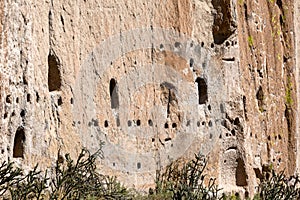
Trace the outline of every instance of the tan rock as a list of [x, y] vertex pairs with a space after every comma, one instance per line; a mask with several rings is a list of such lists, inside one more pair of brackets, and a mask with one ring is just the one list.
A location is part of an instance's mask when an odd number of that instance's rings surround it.
[[275, 1], [242, 1], [177, 0], [157, 1], [134, 0], [126, 1], [67, 0], [61, 1], [4, 0], [0, 2], [0, 117], [0, 146], [1, 160], [13, 159], [26, 169], [38, 163], [43, 168], [53, 166], [60, 150], [61, 154], [68, 152], [75, 158], [82, 147], [86, 147], [92, 151], [98, 150], [101, 140], [105, 141], [104, 151], [105, 159], [98, 163], [103, 173], [114, 174], [125, 184], [143, 190], [153, 185], [156, 171], [162, 169], [170, 162], [182, 157], [187, 159], [199, 152], [210, 156], [208, 174], [217, 177], [219, 185], [227, 191], [239, 191], [252, 195], [263, 165], [271, 165], [277, 170], [285, 169], [288, 175], [298, 172], [299, 164], [298, 148], [299, 144], [298, 103], [299, 74], [296, 66], [298, 58], [299, 3], [287, 0]]

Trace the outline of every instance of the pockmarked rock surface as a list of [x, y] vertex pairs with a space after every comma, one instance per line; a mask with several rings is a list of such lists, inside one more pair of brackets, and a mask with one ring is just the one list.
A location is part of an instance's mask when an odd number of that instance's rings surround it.
[[208, 174], [217, 178], [218, 184], [226, 191], [236, 191], [246, 195], [252, 195], [265, 166], [271, 166], [278, 171], [285, 169], [289, 175], [299, 172], [299, 119], [298, 115], [299, 83], [299, 52], [300, 2], [285, 0], [190, 0], [140, 1], [52, 0], [1, 0], [0, 6], [0, 156], [2, 161], [11, 159], [27, 170], [38, 163], [41, 168], [52, 167], [60, 154], [70, 153], [74, 159], [83, 146], [94, 152], [99, 148], [101, 141], [106, 142], [103, 149], [105, 158], [98, 163], [103, 173], [114, 175], [126, 185], [143, 191], [154, 185], [156, 174], [172, 161], [180, 158], [189, 159], [197, 152], [209, 156]]

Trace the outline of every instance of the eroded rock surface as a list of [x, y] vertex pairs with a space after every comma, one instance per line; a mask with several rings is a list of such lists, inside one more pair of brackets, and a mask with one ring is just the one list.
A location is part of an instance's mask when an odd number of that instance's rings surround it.
[[105, 141], [104, 152], [106, 158], [98, 163], [104, 173], [116, 175], [126, 185], [143, 190], [153, 186], [156, 173], [172, 161], [182, 157], [187, 159], [199, 152], [209, 155], [208, 173], [216, 177], [219, 185], [226, 191], [238, 191], [246, 195], [252, 195], [263, 170], [263, 166], [271, 165], [277, 170], [285, 169], [289, 175], [298, 172], [299, 158], [297, 149], [299, 132], [297, 111], [298, 107], [298, 56], [299, 38], [295, 27], [299, 27], [299, 3], [286, 0], [267, 1], [263, 0], [212, 0], [125, 1], [67, 0], [62, 1], [2, 0], [0, 4], [0, 117], [0, 146], [1, 160], [12, 159], [27, 170], [38, 162], [42, 169], [54, 165], [59, 153], [69, 152], [74, 158], [83, 146], [93, 151], [98, 149], [101, 141]]

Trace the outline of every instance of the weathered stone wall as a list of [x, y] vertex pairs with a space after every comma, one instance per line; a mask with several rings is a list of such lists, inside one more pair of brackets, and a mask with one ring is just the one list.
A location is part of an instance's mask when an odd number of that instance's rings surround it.
[[5, 0], [0, 2], [0, 81], [1, 113], [0, 128], [1, 160], [11, 158], [26, 169], [38, 162], [42, 168], [54, 165], [58, 155], [70, 152], [74, 158], [83, 146], [94, 152], [99, 147], [100, 141], [104, 141], [105, 160], [99, 161], [102, 172], [116, 175], [125, 184], [144, 190], [154, 184], [155, 173], [173, 160], [181, 157], [188, 158], [199, 152], [210, 155], [208, 173], [216, 177], [225, 191], [239, 191], [252, 194], [265, 165], [271, 165], [278, 170], [286, 169], [288, 174], [294, 174], [299, 160], [296, 156], [297, 117], [296, 70], [295, 34], [294, 29], [298, 24], [294, 12], [294, 2], [286, 0], [268, 1], [260, 0], [216, 1], [177, 0], [155, 1], [118, 1], [74, 0], [57, 1]]
[[[297, 96], [297, 103], [298, 101], [299, 103], [300, 92], [299, 88], [300, 84], [299, 79], [299, 73], [300, 73], [298, 65], [299, 65], [299, 53], [300, 53], [299, 49], [300, 45], [299, 35], [300, 21], [300, 2], [298, 1], [296, 2], [294, 2], [294, 10], [293, 15], [294, 13], [294, 18], [295, 44], [295, 64], [296, 68], [295, 75], [296, 80]], [[300, 158], [299, 160], [300, 153], [298, 149], [299, 149], [300, 142], [299, 138], [300, 134], [299, 129], [300, 128], [299, 123], [299, 114], [297, 115], [296, 124], [296, 143], [297, 147], [296, 156], [296, 169], [299, 174], [299, 167]], [[300, 108], [300, 106], [298, 102], [297, 106], [297, 112]]]
[[293, 16], [294, 4], [290, 1], [247, 1], [241, 2], [238, 8], [239, 12], [239, 37], [241, 53], [241, 64], [242, 87], [244, 91], [244, 99], [245, 117], [247, 124], [245, 135], [246, 140], [244, 144], [247, 154], [248, 169], [251, 177], [254, 177], [250, 183], [255, 182], [255, 172], [258, 178], [262, 169], [260, 166], [272, 164], [275, 169], [281, 170], [285, 169], [287, 173], [291, 175], [295, 172], [296, 162], [296, 150], [295, 146], [296, 142], [296, 113], [297, 107], [295, 74], [296, 70], [295, 62]]

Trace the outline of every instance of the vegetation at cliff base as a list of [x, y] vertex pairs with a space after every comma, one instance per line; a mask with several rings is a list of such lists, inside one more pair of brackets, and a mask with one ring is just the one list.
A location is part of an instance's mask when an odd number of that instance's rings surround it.
[[[216, 178], [208, 177], [204, 172], [207, 165], [207, 158], [202, 155], [195, 155], [194, 159], [186, 160], [179, 159], [173, 162], [164, 169], [157, 172], [155, 188], [150, 188], [149, 193], [142, 195], [133, 189], [129, 189], [123, 186], [115, 177], [104, 175], [98, 172], [96, 163], [96, 159], [104, 157], [101, 148], [92, 155], [87, 149], [83, 149], [76, 160], [71, 159], [70, 155], [59, 156], [54, 167], [44, 171], [39, 171], [37, 165], [31, 170], [27, 172], [20, 168], [15, 166], [14, 162], [3, 162], [0, 166], [0, 195], [1, 199], [11, 199], [15, 200], [28, 199], [49, 199], [53, 200], [74, 199], [86, 199], [90, 200], [107, 199], [120, 199], [124, 200], [128, 199], [161, 200], [169, 199], [180, 200], [213, 199], [240, 199], [239, 194], [231, 195], [225, 195], [216, 183]], [[269, 172], [265, 172], [262, 176], [254, 200], [293, 199], [300, 199], [300, 191], [298, 186], [300, 182], [300, 178], [296, 176], [289, 177], [285, 176], [283, 172], [277, 174], [273, 169]]]

